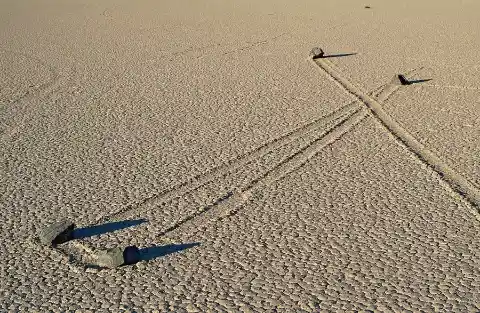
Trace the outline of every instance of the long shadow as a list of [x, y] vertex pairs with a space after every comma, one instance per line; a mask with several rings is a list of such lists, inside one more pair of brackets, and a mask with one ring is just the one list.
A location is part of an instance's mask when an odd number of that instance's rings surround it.
[[147, 248], [140, 249], [140, 261], [147, 261], [164, 256], [181, 251], [194, 247], [201, 245], [198, 242], [196, 243], [180, 244], [176, 244], [161, 246], [155, 246]]
[[345, 53], [341, 54], [335, 54], [325, 55], [321, 58], [333, 58], [344, 57], [356, 55], [358, 53]]
[[107, 223], [105, 224], [86, 227], [73, 230], [72, 235], [73, 239], [81, 239], [89, 237], [96, 236], [103, 234], [112, 232], [131, 227], [136, 226], [149, 221], [145, 219], [139, 219], [137, 220], [130, 220], [115, 222]]
[[419, 79], [417, 80], [410, 80], [409, 79], [408, 84], [416, 84], [430, 81], [433, 79]]

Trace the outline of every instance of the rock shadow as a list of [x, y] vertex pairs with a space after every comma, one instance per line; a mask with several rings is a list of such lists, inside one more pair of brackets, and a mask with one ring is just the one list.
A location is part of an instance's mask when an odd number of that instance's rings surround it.
[[358, 54], [356, 53], [342, 53], [338, 54], [333, 54], [325, 55], [321, 58], [335, 58], [351, 56]]
[[409, 79], [408, 84], [412, 85], [410, 84], [417, 84], [427, 82], [433, 80], [431, 79], [420, 79], [416, 80], [410, 80]]
[[197, 241], [196, 243], [180, 244], [175, 244], [160, 246], [156, 246], [140, 249], [139, 254], [140, 252], [140, 261], [147, 261], [151, 260], [171, 254], [201, 245]]
[[72, 239], [81, 239], [113, 232], [123, 229], [139, 225], [149, 221], [145, 219], [138, 219], [136, 220], [129, 220], [114, 222], [98, 225], [81, 228], [73, 230], [72, 235]]

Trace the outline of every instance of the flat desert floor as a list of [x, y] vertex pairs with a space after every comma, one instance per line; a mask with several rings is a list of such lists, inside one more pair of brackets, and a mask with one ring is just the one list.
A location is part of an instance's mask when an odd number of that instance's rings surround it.
[[[253, 1], [59, 0], [0, 0], [0, 312], [104, 312], [480, 312], [480, 1], [394, 0]], [[95, 266], [96, 254], [105, 248], [135, 246], [140, 249], [140, 262], [111, 269]], [[48, 226], [65, 218], [75, 223], [73, 240], [54, 246], [39, 244], [38, 235]], [[323, 58], [312, 58], [309, 51], [318, 45], [326, 52]], [[391, 78], [403, 73], [410, 83], [403, 86]]]

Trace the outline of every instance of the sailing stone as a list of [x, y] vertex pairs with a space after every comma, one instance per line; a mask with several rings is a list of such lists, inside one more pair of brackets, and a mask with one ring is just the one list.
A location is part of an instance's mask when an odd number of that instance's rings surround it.
[[64, 219], [51, 225], [44, 229], [39, 233], [39, 239], [42, 244], [47, 245], [55, 245], [64, 243], [72, 239], [72, 233], [75, 227], [74, 223], [68, 220]]

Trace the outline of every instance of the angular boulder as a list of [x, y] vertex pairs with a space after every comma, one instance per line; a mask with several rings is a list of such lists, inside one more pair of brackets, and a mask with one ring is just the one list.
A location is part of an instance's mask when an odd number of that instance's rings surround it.
[[391, 83], [397, 85], [409, 85], [411, 84], [405, 76], [401, 74], [400, 74], [393, 76]]
[[72, 239], [72, 233], [75, 227], [74, 223], [66, 219], [64, 219], [49, 226], [44, 229], [40, 232], [38, 236], [41, 243], [45, 245], [54, 245], [61, 244], [68, 241]]

